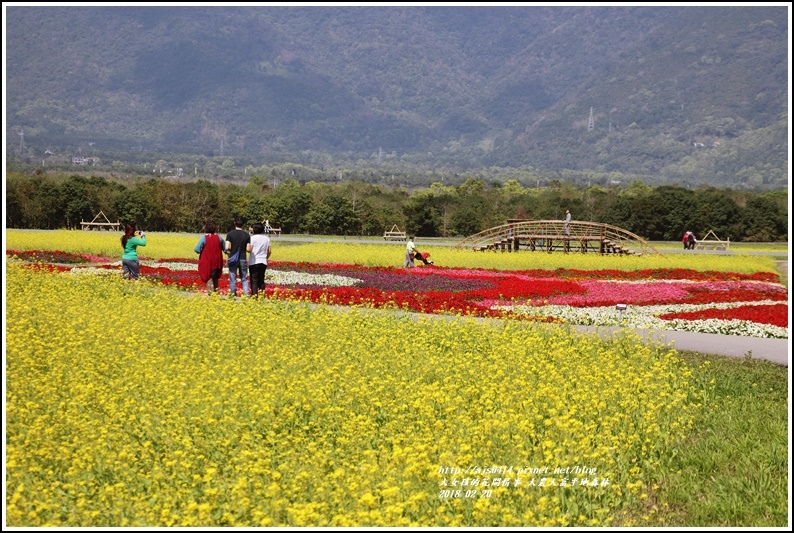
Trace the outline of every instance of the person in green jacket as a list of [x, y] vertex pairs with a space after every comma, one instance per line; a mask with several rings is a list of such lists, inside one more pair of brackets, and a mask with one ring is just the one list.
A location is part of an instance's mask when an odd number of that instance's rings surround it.
[[122, 274], [125, 279], [129, 279], [138, 280], [140, 271], [139, 262], [137, 251], [137, 246], [146, 246], [146, 239], [145, 234], [141, 231], [136, 231], [136, 226], [133, 224], [126, 224], [125, 229], [125, 233], [121, 239], [121, 243], [124, 250], [122, 257]]

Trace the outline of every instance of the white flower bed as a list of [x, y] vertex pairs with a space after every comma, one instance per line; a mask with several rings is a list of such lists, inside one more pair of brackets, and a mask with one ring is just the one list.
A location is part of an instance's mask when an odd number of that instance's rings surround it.
[[[169, 262], [161, 262], [150, 260], [142, 260], [139, 264], [155, 268], [166, 268], [172, 271], [197, 271], [199, 266], [195, 263]], [[121, 265], [121, 262], [115, 264]]]
[[335, 287], [352, 286], [363, 282], [356, 278], [329, 274], [312, 274], [308, 273], [283, 271], [268, 269], [266, 272], [266, 282], [275, 285], [318, 285]]
[[622, 314], [613, 306], [576, 308], [564, 305], [529, 306], [523, 305], [497, 305], [490, 308], [511, 311], [515, 313], [537, 316], [552, 316], [570, 324], [597, 326], [615, 326], [651, 329], [660, 329], [770, 338], [788, 338], [788, 329], [772, 325], [758, 324], [750, 321], [709, 319], [705, 320], [686, 320], [682, 319], [664, 320], [657, 318], [661, 314], [697, 311], [707, 309], [725, 309], [751, 305], [767, 305], [783, 303], [779, 301], [765, 300], [752, 302], [738, 302], [707, 304], [679, 304], [644, 306], [629, 305]]
[[[330, 274], [314, 274], [299, 272], [281, 271], [269, 268], [266, 272], [266, 282], [275, 285], [316, 285], [334, 287], [352, 286], [362, 283], [360, 279]], [[197, 265], [193, 263], [187, 263], [171, 262], [163, 263], [155, 261], [147, 260], [139, 263], [155, 268], [166, 268], [173, 271], [197, 271]], [[79, 275], [118, 275], [119, 271], [115, 269], [88, 267], [73, 267], [70, 272]], [[109, 265], [121, 268], [121, 260]], [[228, 269], [224, 266], [224, 272], [228, 274]]]
[[748, 337], [775, 338], [789, 338], [788, 329], [772, 325], [755, 323], [750, 321], [745, 321], [736, 319], [730, 320], [711, 319], [703, 320], [689, 320], [676, 319], [668, 321], [663, 321], [663, 329], [679, 331], [688, 331], [700, 333], [711, 333], [727, 335], [736, 335]]

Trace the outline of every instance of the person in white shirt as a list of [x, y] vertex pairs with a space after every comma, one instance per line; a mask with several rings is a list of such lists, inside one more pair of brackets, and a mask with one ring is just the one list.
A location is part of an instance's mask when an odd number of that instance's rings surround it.
[[409, 238], [406, 248], [406, 252], [404, 264], [403, 268], [415, 267], [414, 260], [414, 256], [416, 251], [416, 247], [414, 241], [414, 237], [412, 234]]
[[265, 293], [265, 274], [271, 252], [270, 239], [265, 233], [265, 226], [261, 223], [255, 223], [252, 228], [253, 234], [251, 237], [251, 250], [249, 254], [249, 271], [251, 278], [251, 296], [257, 296], [259, 292]]

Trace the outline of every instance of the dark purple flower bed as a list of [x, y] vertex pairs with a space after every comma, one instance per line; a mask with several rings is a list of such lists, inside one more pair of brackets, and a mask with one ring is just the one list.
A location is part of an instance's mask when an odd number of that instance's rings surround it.
[[[414, 276], [402, 269], [396, 271], [390, 267], [360, 267], [353, 265], [329, 265], [285, 262], [272, 262], [272, 268], [283, 271], [302, 272], [314, 274], [328, 274], [330, 266], [334, 275], [357, 278], [362, 280], [361, 286], [387, 291], [398, 291], [421, 292], [435, 291], [456, 292], [475, 290], [497, 287], [494, 282], [484, 279], [450, 277], [441, 272], [437, 275]], [[319, 289], [325, 286], [312, 284], [293, 286], [297, 288]]]

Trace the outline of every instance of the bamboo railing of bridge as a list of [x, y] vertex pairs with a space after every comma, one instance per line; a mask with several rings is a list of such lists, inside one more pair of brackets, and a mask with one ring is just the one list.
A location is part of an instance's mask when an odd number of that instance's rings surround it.
[[566, 222], [559, 220], [532, 220], [516, 219], [468, 237], [456, 245], [457, 248], [470, 248], [476, 251], [497, 250], [513, 252], [521, 250], [540, 251], [551, 253], [555, 251], [587, 253], [636, 255], [651, 254], [664, 255], [645, 240], [635, 234], [618, 227], [600, 223], [577, 221]]

